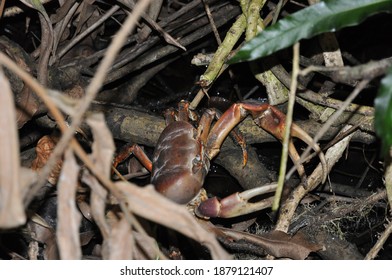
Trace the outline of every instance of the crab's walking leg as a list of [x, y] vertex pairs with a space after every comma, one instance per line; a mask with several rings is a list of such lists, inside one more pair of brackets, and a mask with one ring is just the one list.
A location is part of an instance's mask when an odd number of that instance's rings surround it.
[[134, 145], [128, 145], [124, 146], [116, 156], [114, 159], [113, 163], [113, 167], [116, 168], [120, 163], [126, 159], [132, 154], [139, 160], [146, 169], [150, 172], [152, 171], [152, 162], [141, 148], [141, 147], [136, 144], [132, 144]]
[[[207, 153], [210, 159], [217, 155], [224, 140], [233, 128], [249, 114], [251, 114], [255, 123], [260, 127], [275, 136], [278, 140], [282, 141], [284, 133], [286, 116], [276, 108], [266, 103], [236, 103], [231, 106], [219, 119], [213, 127], [208, 137], [206, 146], [207, 148]], [[327, 164], [324, 155], [319, 147], [308, 134], [295, 124], [293, 124], [291, 129], [292, 136], [300, 139], [309, 145], [318, 153], [323, 169], [323, 182], [325, 181], [327, 174]], [[290, 139], [289, 148], [289, 153], [297, 168], [301, 177], [305, 175], [304, 167], [298, 163], [300, 157], [292, 141]]]
[[[261, 115], [253, 115], [255, 123], [273, 135], [282, 142], [283, 138], [285, 126], [285, 120], [286, 116], [280, 111], [276, 108], [272, 106], [269, 106], [268, 110], [264, 111]], [[294, 122], [291, 127], [291, 136], [298, 138], [313, 148], [317, 152], [321, 162], [323, 170], [323, 175], [322, 182], [324, 183], [327, 177], [328, 173], [327, 163], [324, 154], [320, 148], [306, 132], [297, 125]], [[299, 161], [300, 157], [291, 139], [289, 145], [289, 154], [296, 166], [300, 175], [304, 175], [304, 169], [302, 165]], [[247, 105], [246, 107], [251, 111], [251, 107], [250, 109]]]
[[[243, 166], [245, 166], [247, 162], [248, 158], [248, 154], [245, 140], [241, 133], [233, 127], [229, 130], [225, 130], [223, 134], [216, 136], [223, 139], [223, 140], [211, 141], [211, 139], [217, 139], [214, 131], [210, 131], [211, 124], [214, 118], [218, 120], [217, 123], [219, 123], [219, 121], [222, 117], [222, 115], [219, 111], [210, 108], [205, 111], [200, 120], [198, 129], [198, 133], [199, 137], [203, 143], [206, 143], [206, 153], [210, 160], [216, 155], [213, 151], [212, 153], [211, 150], [215, 151], [219, 151], [223, 141], [229, 133], [231, 137], [241, 148], [243, 153]], [[216, 123], [213, 128], [216, 132]], [[225, 126], [228, 122], [224, 122]], [[220, 127], [225, 127], [221, 125]]]

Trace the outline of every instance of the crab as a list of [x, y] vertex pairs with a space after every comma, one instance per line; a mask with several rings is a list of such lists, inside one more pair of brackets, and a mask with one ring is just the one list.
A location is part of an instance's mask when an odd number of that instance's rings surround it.
[[[180, 101], [177, 111], [169, 110], [165, 111], [166, 127], [161, 134], [156, 145], [151, 161], [137, 144], [129, 146], [121, 152], [114, 162], [115, 166], [133, 153], [151, 174], [151, 182], [157, 191], [169, 199], [180, 204], [188, 204], [201, 192], [205, 178], [209, 170], [211, 160], [217, 156], [226, 137], [230, 134], [241, 147], [243, 152], [243, 165], [247, 163], [247, 155], [246, 144], [241, 134], [234, 129], [246, 116], [251, 115], [255, 124], [282, 141], [285, 127], [286, 116], [275, 107], [267, 103], [247, 102], [235, 103], [221, 115], [216, 110], [208, 109], [202, 115], [196, 128], [188, 121], [195, 118], [195, 113], [189, 109], [188, 101]], [[266, 191], [262, 190], [250, 190], [240, 193], [236, 193], [220, 200], [215, 197], [203, 200], [196, 208], [195, 214], [200, 217], [232, 217], [245, 214], [268, 207], [272, 202], [268, 200], [258, 203], [250, 203], [250, 199]], [[325, 158], [319, 147], [306, 132], [295, 124], [291, 125], [291, 136], [300, 139], [313, 148], [317, 152], [324, 171], [327, 170]], [[294, 163], [298, 162], [299, 155], [291, 139], [289, 145], [289, 154]], [[300, 176], [305, 176], [304, 166], [296, 164], [297, 170]]]

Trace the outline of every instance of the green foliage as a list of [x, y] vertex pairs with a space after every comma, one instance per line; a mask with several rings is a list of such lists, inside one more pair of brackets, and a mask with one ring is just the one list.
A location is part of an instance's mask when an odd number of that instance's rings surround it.
[[392, 145], [392, 66], [388, 71], [387, 75], [382, 79], [380, 88], [379, 89], [377, 97], [375, 100], [375, 128], [377, 133], [380, 137], [382, 141], [382, 150], [383, 154], [388, 153], [389, 149]]
[[344, 27], [356, 25], [371, 15], [382, 12], [392, 12], [392, 0], [329, 0], [312, 5], [280, 20], [275, 24], [261, 32], [253, 39], [244, 45], [240, 50], [228, 63], [234, 63], [244, 61], [248, 61], [260, 58], [292, 45], [302, 39], [309, 38], [322, 33], [335, 31]]

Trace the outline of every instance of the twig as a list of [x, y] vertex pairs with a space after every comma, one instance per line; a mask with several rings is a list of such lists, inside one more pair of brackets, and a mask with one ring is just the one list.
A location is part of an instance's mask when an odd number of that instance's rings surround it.
[[221, 45], [220, 45], [215, 53], [213, 58], [211, 62], [205, 72], [200, 78], [200, 82], [203, 83], [203, 87], [207, 87], [215, 80], [219, 73], [222, 67], [230, 53], [244, 31], [246, 27], [246, 17], [242, 14], [235, 22], [227, 33], [225, 38]]
[[[55, 54], [57, 53], [57, 49], [65, 30], [68, 26], [69, 21], [71, 20], [74, 14], [78, 8], [80, 4], [76, 1], [68, 11], [66, 15], [61, 21], [56, 24], [54, 31], [54, 37], [53, 52], [53, 56], [51, 60], [53, 60], [56, 58]], [[52, 65], [50, 60], [49, 64]]]
[[279, 0], [279, 1], [275, 9], [273, 17], [272, 24], [275, 24], [277, 22], [281, 9], [282, 8], [284, 4], [284, 0]]
[[41, 40], [40, 53], [38, 69], [38, 73], [37, 75], [38, 79], [43, 86], [47, 85], [48, 75], [48, 64], [51, 53], [53, 46], [54, 38], [54, 34], [51, 22], [49, 17], [42, 6], [42, 10], [38, 10], [39, 12], [39, 18], [41, 26]]
[[392, 57], [388, 57], [377, 61], [371, 61], [367, 63], [352, 67], [348, 66], [342, 67], [330, 67], [310, 65], [304, 65], [309, 66], [302, 71], [302, 75], [306, 75], [311, 72], [315, 71], [332, 78], [331, 79], [336, 82], [353, 84], [353, 80], [354, 81], [362, 79], [372, 79], [379, 76], [383, 75], [386, 71], [392, 64]]
[[[160, 33], [167, 43], [177, 47], [185, 51], [186, 51], [186, 48], [180, 43], [176, 40], [159, 25], [147, 14], [143, 12], [141, 15], [142, 18], [153, 28], [158, 32]], [[123, 4], [132, 9], [134, 9], [135, 5], [129, 1], [121, 1]]]
[[297, 89], [299, 70], [299, 43], [297, 42], [293, 47], [293, 61], [292, 80], [290, 88], [288, 107], [286, 116], [285, 127], [284, 135], [282, 144], [283, 146], [279, 174], [278, 181], [278, 185], [272, 206], [272, 210], [275, 211], [278, 209], [285, 180], [285, 176], [286, 172], [288, 155], [290, 139], [290, 135], [293, 116], [293, 110], [295, 102], [295, 94]]
[[205, 1], [207, 0], [202, 0], [207, 16], [210, 22], [211, 27], [213, 31], [215, 38], [219, 46], [222, 42], [220, 36], [211, 13], [211, 11], [207, 2]]
[[[298, 95], [302, 98], [310, 101], [313, 103], [332, 108], [338, 110], [336, 109], [342, 108], [341, 107], [344, 102], [333, 98], [327, 97], [309, 90], [306, 91], [299, 94]], [[373, 107], [351, 103], [345, 109], [346, 112], [355, 112], [356, 114], [360, 114], [366, 116], [374, 116], [374, 109]]]
[[385, 230], [380, 236], [376, 243], [367, 254], [365, 257], [365, 260], [370, 260], [375, 258], [380, 250], [381, 250], [384, 244], [392, 233], [392, 222], [389, 222]]

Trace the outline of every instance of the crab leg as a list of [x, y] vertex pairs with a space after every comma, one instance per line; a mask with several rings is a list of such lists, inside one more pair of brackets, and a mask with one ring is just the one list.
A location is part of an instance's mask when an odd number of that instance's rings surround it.
[[132, 144], [134, 145], [127, 145], [123, 147], [114, 159], [113, 163], [113, 167], [116, 168], [120, 163], [126, 159], [132, 154], [139, 160], [146, 169], [150, 172], [152, 171], [152, 163], [151, 161], [142, 149], [136, 144]]
[[[214, 158], [219, 152], [224, 140], [225, 140], [228, 135], [234, 128], [240, 122], [249, 114], [245, 109], [243, 109], [240, 103], [236, 103], [231, 106], [228, 110], [226, 110], [213, 127], [210, 132], [206, 143], [207, 151], [206, 151], [209, 158]], [[267, 104], [262, 104], [265, 111], [269, 105]]]
[[[220, 112], [214, 109], [209, 108], [209, 109], [205, 111], [200, 120], [198, 130], [198, 135], [202, 142], [205, 143], [208, 148], [211, 142], [207, 142], [209, 138], [210, 132], [210, 128], [214, 117], [219, 121], [222, 116]], [[228, 132], [232, 139], [241, 147], [243, 154], [243, 166], [245, 166], [247, 162], [248, 158], [247, 148], [246, 147], [246, 143], [243, 137], [240, 132], [234, 127], [228, 131], [223, 133], [224, 139], [227, 135]], [[207, 148], [207, 155], [211, 159], [216, 155], [209, 153], [210, 149]], [[215, 142], [211, 144], [216, 145], [218, 143]], [[221, 145], [223, 141], [218, 144]]]
[[[255, 115], [252, 110], [252, 106], [255, 105], [247, 106], [250, 104], [244, 104], [246, 109], [251, 110], [255, 123], [273, 135], [282, 142], [283, 140], [284, 131], [285, 125], [285, 120], [286, 116], [280, 111], [275, 107], [271, 106], [265, 111], [260, 115]], [[322, 182], [324, 183], [326, 179], [328, 174], [328, 170], [326, 160], [324, 154], [320, 148], [306, 132], [297, 125], [294, 122], [291, 127], [291, 136], [298, 138], [310, 146], [318, 153], [323, 170], [323, 175]], [[289, 145], [289, 154], [297, 168], [301, 177], [305, 174], [302, 164], [298, 164], [300, 157], [291, 139]]]
[[[207, 153], [210, 159], [217, 155], [224, 140], [232, 129], [249, 114], [251, 114], [255, 123], [260, 127], [273, 135], [282, 142], [285, 126], [285, 115], [276, 108], [266, 103], [261, 104], [249, 103], [236, 103], [231, 106], [214, 125], [207, 140]], [[324, 171], [323, 178], [323, 182], [325, 181], [327, 174], [327, 166], [324, 154], [321, 151], [319, 147], [308, 134], [295, 124], [293, 124], [291, 129], [292, 136], [300, 139], [312, 147], [318, 154]], [[289, 153], [297, 168], [301, 177], [305, 174], [304, 169], [302, 165], [296, 164], [300, 158], [292, 141], [290, 139], [289, 148]]]

